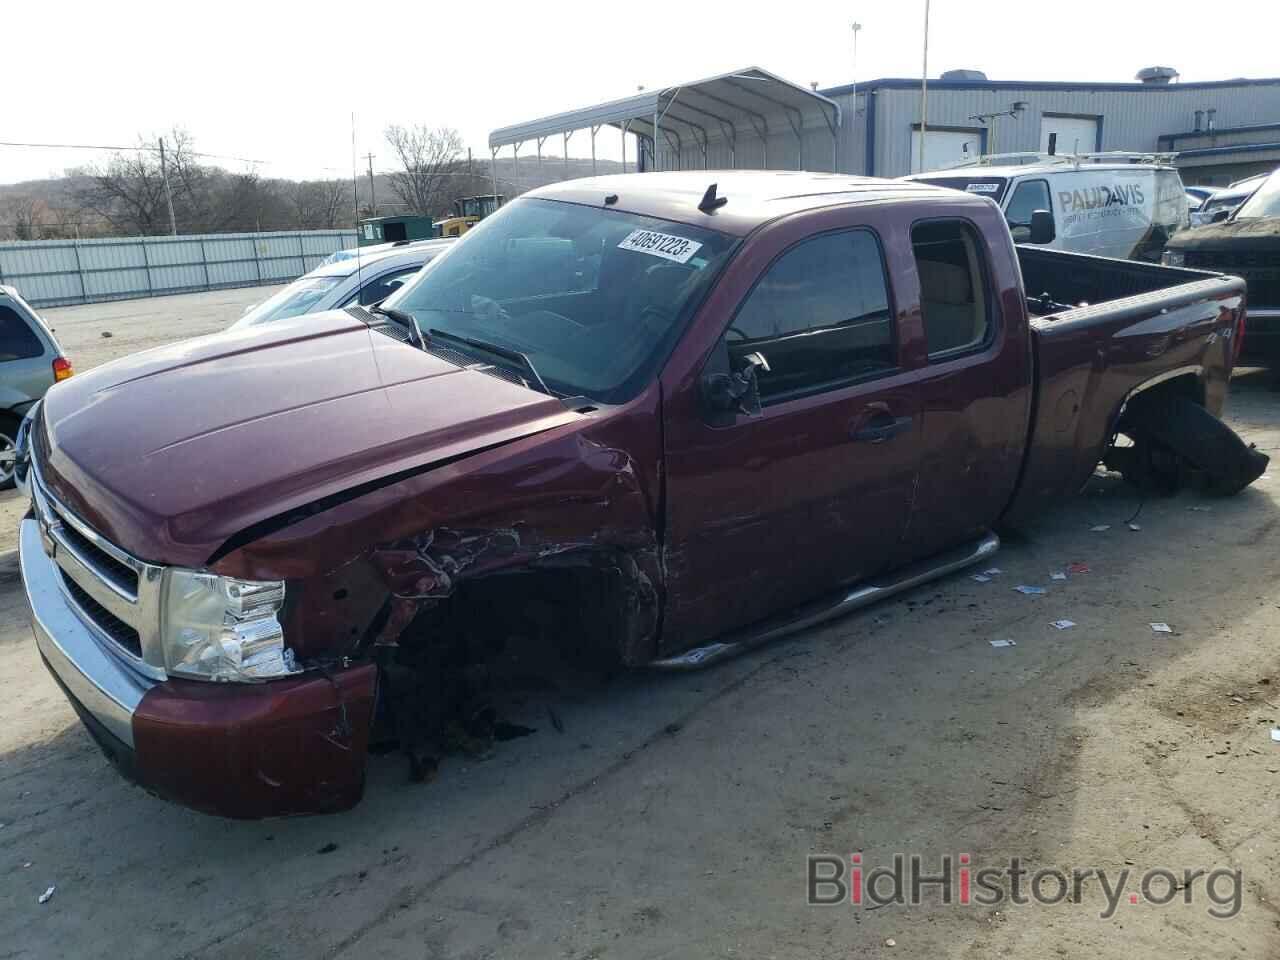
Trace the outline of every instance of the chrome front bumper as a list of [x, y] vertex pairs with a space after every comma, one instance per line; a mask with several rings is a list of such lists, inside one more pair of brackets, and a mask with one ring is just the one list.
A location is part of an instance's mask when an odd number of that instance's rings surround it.
[[38, 648], [49, 667], [72, 697], [115, 738], [132, 748], [134, 744], [132, 719], [139, 703], [153, 683], [128, 666], [104, 645], [73, 609], [59, 582], [61, 575], [57, 566], [46, 552], [38, 522], [28, 517], [21, 522], [19, 550], [21, 572]]

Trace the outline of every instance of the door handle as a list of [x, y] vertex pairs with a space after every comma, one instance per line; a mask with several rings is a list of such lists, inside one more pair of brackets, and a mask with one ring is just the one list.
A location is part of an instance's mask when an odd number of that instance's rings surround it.
[[910, 430], [914, 421], [911, 416], [895, 417], [887, 413], [879, 413], [873, 417], [863, 426], [859, 426], [851, 431], [851, 439], [856, 442], [863, 442], [877, 444], [884, 442]]

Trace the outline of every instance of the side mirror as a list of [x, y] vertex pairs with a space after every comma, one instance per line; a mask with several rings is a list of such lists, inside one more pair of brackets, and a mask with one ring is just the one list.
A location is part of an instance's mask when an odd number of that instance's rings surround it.
[[1209, 219], [1209, 223], [1217, 223], [1222, 222], [1228, 219], [1231, 213], [1231, 210], [1227, 208], [1220, 208], [1213, 211]]
[[770, 368], [766, 358], [760, 352], [754, 352], [742, 358], [745, 363], [741, 370], [730, 373], [715, 372], [704, 375], [700, 383], [702, 399], [705, 408], [718, 421], [724, 422], [732, 415], [740, 413], [747, 416], [757, 417], [761, 415], [761, 409], [757, 373], [762, 370], [768, 372]]
[[1051, 243], [1057, 237], [1052, 213], [1047, 210], [1036, 210], [1031, 214], [1029, 243], [1040, 245]]

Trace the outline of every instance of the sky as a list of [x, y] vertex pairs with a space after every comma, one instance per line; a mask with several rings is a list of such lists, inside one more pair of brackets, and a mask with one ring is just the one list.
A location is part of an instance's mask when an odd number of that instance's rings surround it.
[[[0, 141], [128, 145], [182, 126], [194, 137], [197, 150], [225, 156], [220, 165], [239, 171], [251, 159], [264, 177], [351, 177], [354, 112], [355, 154], [373, 153], [375, 170], [394, 166], [382, 132], [389, 123], [455, 127], [478, 157], [488, 158], [487, 135], [494, 128], [621, 96], [755, 65], [798, 83], [831, 86], [880, 77], [921, 74], [924, 1], [715, 0], [678, 4], [416, 0], [203, 2], [8, 0], [5, 4], [4, 105], [0, 112]], [[928, 75], [955, 68], [981, 69], [992, 79], [1131, 81], [1139, 68], [1159, 64], [1177, 68], [1183, 82], [1280, 75], [1276, 41], [1280, 4], [1270, 0], [1221, 0], [1214, 4], [1145, 0], [931, 0]], [[0, 184], [42, 178], [107, 157], [103, 152], [0, 147]], [[600, 155], [617, 159], [619, 137], [600, 136]], [[861, 23], [855, 64], [851, 23]], [[1218, 40], [1208, 31], [1221, 23], [1233, 26]], [[582, 135], [569, 152], [590, 155]]]

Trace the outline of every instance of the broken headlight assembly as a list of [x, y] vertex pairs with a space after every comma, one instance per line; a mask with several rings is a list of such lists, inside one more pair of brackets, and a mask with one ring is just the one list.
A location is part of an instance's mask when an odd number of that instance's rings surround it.
[[161, 623], [161, 644], [168, 675], [215, 681], [258, 681], [299, 673], [292, 651], [284, 645], [283, 630], [278, 618], [286, 594], [284, 581], [246, 581], [199, 571], [174, 568], [167, 572]]

